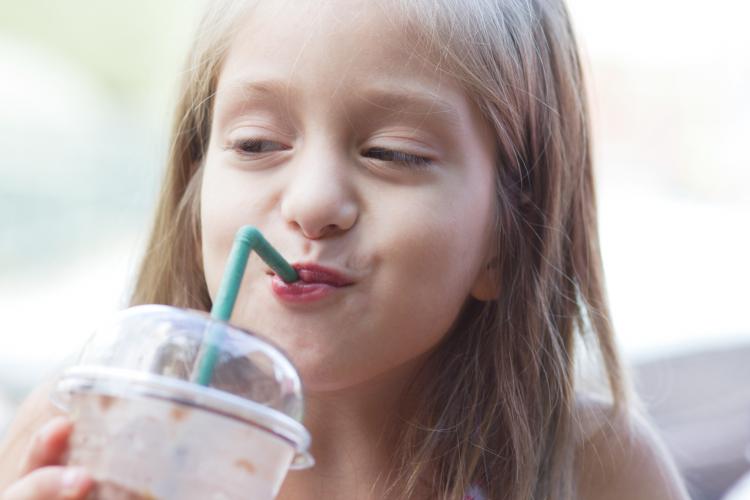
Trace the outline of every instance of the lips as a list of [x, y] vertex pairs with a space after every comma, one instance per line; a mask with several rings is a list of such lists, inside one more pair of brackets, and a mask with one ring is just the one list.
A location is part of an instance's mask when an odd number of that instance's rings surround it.
[[346, 287], [354, 284], [354, 280], [342, 272], [314, 263], [299, 263], [292, 265], [300, 279], [291, 283], [286, 283], [278, 276], [271, 272], [267, 273], [272, 276], [271, 287], [276, 297], [287, 303], [306, 303], [315, 302], [337, 292]]
[[353, 280], [338, 271], [313, 263], [301, 263], [299, 264], [293, 264], [292, 266], [297, 272], [301, 282], [312, 284], [315, 283], [320, 284], [324, 284], [336, 287], [341, 287], [353, 284]]

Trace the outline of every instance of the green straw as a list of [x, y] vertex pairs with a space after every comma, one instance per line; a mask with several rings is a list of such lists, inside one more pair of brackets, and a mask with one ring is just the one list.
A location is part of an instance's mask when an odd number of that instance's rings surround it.
[[[286, 282], [293, 282], [299, 279], [297, 273], [277, 251], [271, 246], [258, 229], [252, 226], [243, 226], [238, 230], [227, 262], [218, 293], [211, 310], [211, 317], [216, 320], [226, 322], [230, 320], [245, 270], [250, 252], [254, 249], [262, 259]], [[219, 325], [215, 325], [210, 330], [200, 349], [202, 353], [197, 377], [194, 381], [201, 385], [208, 386], [211, 380], [225, 329]]]

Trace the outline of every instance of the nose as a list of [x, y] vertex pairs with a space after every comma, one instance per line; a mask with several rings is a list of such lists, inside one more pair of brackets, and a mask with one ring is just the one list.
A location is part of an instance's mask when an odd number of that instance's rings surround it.
[[336, 236], [351, 229], [359, 218], [359, 208], [354, 188], [345, 162], [330, 155], [316, 155], [317, 159], [306, 161], [300, 158], [282, 195], [281, 212], [285, 220], [309, 239], [318, 239]]

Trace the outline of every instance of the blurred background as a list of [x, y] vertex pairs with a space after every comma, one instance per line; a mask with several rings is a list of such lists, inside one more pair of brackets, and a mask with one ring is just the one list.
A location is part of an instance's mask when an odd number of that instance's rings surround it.
[[[750, 30], [746, 29], [750, 6], [742, 2], [717, 0], [711, 4], [678, 0], [611, 2], [568, 0], [588, 71], [594, 128], [603, 252], [616, 331], [644, 403], [687, 479], [694, 500], [721, 499], [750, 467], [750, 310], [747, 290], [750, 274], [750, 156], [745, 149], [750, 138]], [[143, 246], [167, 152], [168, 132], [181, 64], [201, 8], [207, 0], [112, 1], [90, 0], [0, 0], [0, 253], [0, 436], [28, 391], [78, 349], [100, 320], [123, 306]]]

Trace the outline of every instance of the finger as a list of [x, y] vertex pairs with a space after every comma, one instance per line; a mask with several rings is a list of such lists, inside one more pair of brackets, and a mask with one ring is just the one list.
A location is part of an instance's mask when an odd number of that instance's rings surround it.
[[59, 465], [59, 461], [67, 446], [67, 440], [72, 430], [73, 424], [67, 417], [60, 416], [54, 418], [49, 421], [35, 434], [27, 451], [24, 459], [21, 464], [20, 475], [22, 476], [38, 468], [50, 465]]
[[66, 500], [83, 499], [88, 494], [94, 483], [89, 474], [82, 468], [55, 466], [50, 466], [37, 469], [11, 485], [2, 496], [2, 500]]

